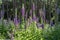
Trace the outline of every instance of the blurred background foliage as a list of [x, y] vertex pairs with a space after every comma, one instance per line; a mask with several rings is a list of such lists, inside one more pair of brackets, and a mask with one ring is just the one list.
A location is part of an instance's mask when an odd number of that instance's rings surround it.
[[[4, 8], [5, 13], [4, 11], [5, 15], [4, 17], [5, 19], [9, 18], [13, 19], [15, 15], [15, 8], [17, 8], [18, 13], [17, 11], [18, 18], [21, 18], [21, 14], [22, 16], [21, 12], [22, 4], [26, 5], [25, 6], [25, 15], [27, 11], [28, 14], [27, 15], [29, 19], [30, 14], [29, 14], [31, 7], [32, 9], [33, 1], [36, 7], [34, 8], [36, 8], [35, 11], [36, 16], [39, 17], [39, 9], [40, 9], [44, 10], [44, 6], [45, 8], [46, 15], [45, 13], [46, 16], [47, 21], [48, 20], [52, 20], [51, 19], [54, 15], [56, 19], [56, 15], [60, 18], [59, 13], [60, 15], [60, 11], [58, 14], [56, 11], [58, 9], [60, 9], [59, 1], [60, 2], [59, 0], [37, 0], [39, 1], [33, 0], [0, 0], [0, 10], [2, 10], [3, 8], [2, 7], [4, 4]], [[47, 15], [48, 15], [48, 16], [47, 17]], [[60, 20], [60, 19], [59, 19], [59, 20]]]

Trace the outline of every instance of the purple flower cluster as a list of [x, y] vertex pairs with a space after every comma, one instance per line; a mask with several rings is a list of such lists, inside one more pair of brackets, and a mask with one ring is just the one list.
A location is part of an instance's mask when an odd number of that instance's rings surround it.
[[22, 3], [22, 17], [24, 17], [25, 13], [24, 3], [23, 5]]
[[35, 9], [35, 4], [33, 2], [32, 8], [34, 12]]
[[19, 22], [17, 19], [17, 16], [16, 18], [15, 16], [14, 21], [15, 26], [18, 26]]
[[33, 16], [33, 21], [39, 22], [37, 21], [39, 20], [34, 14]]

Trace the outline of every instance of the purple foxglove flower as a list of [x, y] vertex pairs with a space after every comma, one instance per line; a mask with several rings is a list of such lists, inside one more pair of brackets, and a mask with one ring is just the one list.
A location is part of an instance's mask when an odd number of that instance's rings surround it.
[[25, 11], [24, 4], [22, 4], [22, 15], [24, 18]]
[[35, 4], [33, 2], [32, 8], [34, 12], [35, 9]]
[[36, 18], [35, 14], [33, 14], [33, 15], [33, 19], [35, 22]]
[[18, 26], [18, 22], [17, 18], [14, 18], [14, 23], [17, 27]]
[[39, 22], [37, 21], [39, 20], [35, 15], [35, 13], [33, 16], [33, 21]]

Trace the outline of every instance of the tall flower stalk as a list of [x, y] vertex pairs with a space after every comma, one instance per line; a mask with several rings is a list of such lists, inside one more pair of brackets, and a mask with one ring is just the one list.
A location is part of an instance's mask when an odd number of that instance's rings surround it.
[[[4, 25], [3, 21], [4, 15], [4, 10], [5, 12], [4, 8], [4, 4], [2, 4], [1, 16], [2, 24], [2, 29]], [[3, 0], [1, 1], [4, 2]]]
[[[32, 9], [33, 13], [33, 21], [36, 21], [35, 9], [35, 5], [33, 1]], [[31, 13], [31, 15], [32, 15], [32, 14]]]
[[35, 11], [35, 6], [34, 1], [32, 7], [33, 11]]
[[23, 3], [22, 6], [22, 11], [21, 9], [22, 15], [22, 21], [21, 28], [24, 28], [25, 26], [25, 19], [24, 21], [25, 15], [25, 8]]
[[33, 21], [37, 22], [38, 20], [38, 19], [34, 13], [33, 17]]
[[[2, 4], [1, 16], [1, 19], [5, 18], [4, 17], [4, 4]], [[4, 0], [2, 0], [2, 1], [3, 1]]]
[[24, 22], [25, 12], [25, 8], [23, 3], [22, 6], [22, 11], [21, 9], [22, 13], [22, 22]]
[[22, 17], [24, 17], [25, 13], [24, 3], [23, 5], [22, 3]]
[[15, 15], [14, 22], [15, 26], [18, 26], [17, 14], [17, 7], [15, 10]]
[[46, 11], [45, 6], [44, 4], [43, 11], [43, 17], [42, 17], [45, 24], [45, 22], [46, 18], [45, 20]]

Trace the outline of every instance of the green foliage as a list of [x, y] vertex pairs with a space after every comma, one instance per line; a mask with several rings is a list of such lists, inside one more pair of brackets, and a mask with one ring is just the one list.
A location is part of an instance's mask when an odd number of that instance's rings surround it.
[[[53, 26], [53, 27], [49, 26], [49, 24], [45, 24], [45, 26], [44, 29], [41, 29], [41, 28], [37, 28], [37, 26], [36, 26], [36, 22], [33, 22], [30, 24], [29, 27], [26, 28], [26, 29], [15, 29], [14, 23], [13, 22], [10, 22], [10, 25], [9, 28], [6, 28], [6, 26], [5, 27], [0, 24], [0, 28], [1, 28], [0, 30], [0, 39], [8, 39], [10, 37], [8, 36], [9, 34], [8, 33], [10, 33], [9, 31], [13, 31], [14, 32], [14, 38], [16, 40], [20, 39], [20, 40], [59, 40], [60, 39], [59, 33], [60, 34], [60, 31], [59, 30], [60, 30], [60, 25], [58, 24], [57, 27], [56, 26]], [[2, 32], [4, 33], [1, 35]], [[3, 29], [1, 27], [3, 27]], [[22, 24], [23, 25], [23, 24]], [[1, 29], [2, 29], [2, 30]], [[8, 31], [7, 31], [8, 30]], [[15, 31], [15, 32], [14, 31]]]
[[41, 39], [41, 35], [42, 31], [38, 29], [37, 28], [35, 23], [33, 22], [26, 30], [22, 29], [23, 30], [17, 30], [15, 34], [15, 39], [18, 40], [16, 39], [25, 40], [40, 40]]

